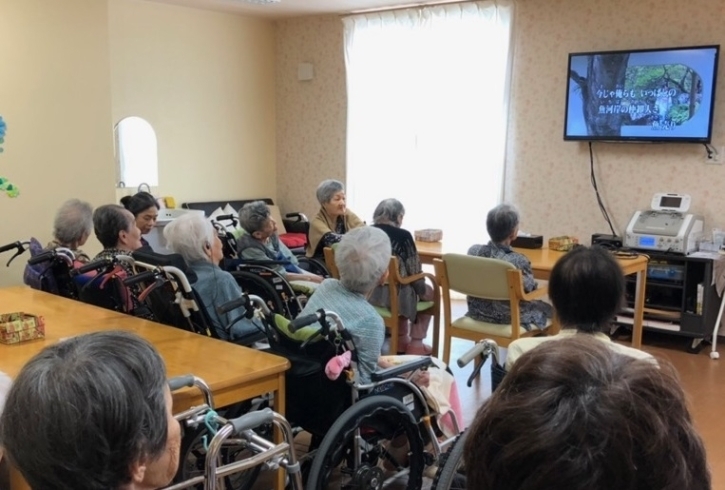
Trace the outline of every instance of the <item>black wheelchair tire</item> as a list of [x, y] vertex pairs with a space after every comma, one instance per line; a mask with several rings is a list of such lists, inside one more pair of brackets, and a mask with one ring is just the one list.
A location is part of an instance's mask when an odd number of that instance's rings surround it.
[[255, 274], [245, 271], [233, 271], [231, 273], [244, 293], [258, 296], [264, 300], [271, 311], [289, 318], [287, 310], [277, 291], [267, 282]]
[[[411, 490], [421, 489], [424, 466], [423, 442], [417, 423], [407, 407], [397, 399], [383, 395], [373, 395], [362, 399], [344, 412], [332, 425], [322, 441], [314, 457], [307, 482], [306, 490], [322, 490], [328, 488], [326, 484], [333, 469], [341, 463], [345, 456], [344, 452], [348, 450], [349, 440], [354, 438], [354, 431], [368, 420], [374, 421], [376, 417], [386, 416], [393, 419], [395, 424], [400, 431], [396, 430], [395, 435], [406, 434], [410, 446], [409, 471], [406, 489]], [[379, 488], [372, 486], [356, 486], [360, 490]], [[390, 425], [390, 421], [386, 421], [386, 425]], [[353, 470], [359, 472], [359, 468]]]
[[467, 430], [458, 435], [446, 452], [439, 457], [438, 467], [430, 490], [466, 490], [466, 475], [461, 471], [463, 462], [464, 448], [468, 434]]

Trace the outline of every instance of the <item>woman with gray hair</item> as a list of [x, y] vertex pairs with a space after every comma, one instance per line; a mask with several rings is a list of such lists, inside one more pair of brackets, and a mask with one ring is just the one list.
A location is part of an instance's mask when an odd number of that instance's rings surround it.
[[212, 224], [204, 216], [194, 213], [184, 215], [174, 220], [165, 227], [163, 234], [167, 242], [167, 246], [172, 252], [180, 254], [198, 277], [193, 287], [200, 298], [218, 336], [225, 340], [234, 340], [247, 338], [260, 332], [261, 328], [248, 319], [243, 318], [247, 311], [241, 307], [222, 315], [217, 312], [217, 307], [236, 299], [242, 295], [242, 290], [232, 275], [218, 266], [223, 257], [222, 244]]
[[0, 441], [9, 459], [18, 469], [31, 488], [63, 490], [130, 490], [151, 489], [166, 486], [175, 474], [179, 463], [180, 427], [172, 413], [172, 398], [166, 379], [166, 371], [163, 360], [152, 345], [135, 334], [121, 331], [105, 331], [73, 337], [46, 347], [23, 367], [12, 385], [0, 421]]
[[[402, 353], [417, 355], [430, 355], [432, 351], [431, 347], [423, 343], [426, 336], [431, 315], [418, 315], [417, 310], [417, 305], [420, 300], [433, 300], [433, 288], [426, 283], [424, 279], [419, 279], [411, 284], [401, 285], [398, 292], [399, 308], [400, 315], [398, 326], [398, 350]], [[405, 210], [400, 200], [390, 198], [381, 201], [376, 208], [373, 215], [374, 227], [379, 228], [387, 234], [391, 242], [392, 254], [398, 257], [399, 273], [400, 277], [406, 277], [421, 273], [422, 269], [421, 263], [413, 237], [409, 231], [401, 228]], [[390, 299], [389, 286], [385, 284], [375, 288], [371, 295], [369, 300], [373, 305], [390, 308]]]
[[[133, 251], [142, 248], [141, 233], [136, 224], [133, 214], [119, 205], [110, 204], [98, 207], [93, 214], [93, 220], [95, 235], [104, 248], [93, 260], [113, 259], [118, 255], [131, 255]], [[134, 274], [133, 268], [123, 261], [119, 265], [130, 275]]]
[[242, 259], [258, 261], [281, 261], [285, 263], [269, 266], [279, 274], [287, 279], [298, 292], [308, 293], [315, 289], [324, 277], [306, 271], [299, 267], [298, 260], [285, 244], [280, 241], [277, 232], [277, 222], [272, 218], [269, 206], [262, 200], [245, 204], [239, 212], [239, 222], [245, 233], [237, 240], [237, 251]]
[[[533, 275], [531, 264], [528, 258], [512, 249], [511, 244], [518, 234], [519, 222], [519, 214], [515, 207], [508, 204], [500, 204], [488, 212], [486, 224], [490, 240], [487, 245], [476, 244], [469, 248], [468, 255], [504, 260], [513, 264], [522, 272], [524, 291], [528, 293], [536, 289], [538, 285]], [[466, 315], [476, 320], [499, 324], [511, 324], [511, 313], [509, 301], [491, 300], [467, 297], [468, 311]], [[520, 302], [521, 324], [526, 330], [530, 330], [532, 324], [538, 328], [544, 328], [553, 314], [553, 308], [549, 303], [539, 300]]]
[[353, 229], [364, 226], [364, 222], [352, 212], [346, 208], [346, 199], [344, 185], [337, 180], [327, 179], [320, 183], [316, 192], [316, 196], [321, 208], [310, 224], [306, 254], [309, 257], [318, 257], [323, 256], [323, 248], [339, 242], [344, 234]]
[[[387, 368], [409, 360], [410, 356], [381, 356], [385, 335], [385, 326], [381, 317], [367, 299], [372, 290], [387, 280], [391, 249], [390, 239], [383, 231], [375, 227], [363, 227], [352, 230], [343, 236], [335, 250], [335, 259], [340, 275], [340, 280], [330, 278], [325, 280], [310, 299], [300, 315], [312, 314], [321, 308], [336, 312], [343, 321], [345, 328], [352, 336], [356, 348], [360, 380], [363, 384], [370, 382], [371, 375], [378, 367]], [[412, 381], [427, 388], [444, 415], [449, 410], [455, 411], [458, 421], [463, 421], [455, 380], [445, 369], [445, 364], [433, 358], [435, 365], [442, 368], [416, 374]]]
[[54, 239], [45, 248], [52, 249], [61, 247], [70, 249], [74, 254], [76, 261], [84, 264], [90, 261], [90, 257], [80, 249], [86, 242], [93, 231], [93, 208], [89, 203], [76, 199], [71, 199], [64, 202], [58, 210], [55, 216], [53, 232]]

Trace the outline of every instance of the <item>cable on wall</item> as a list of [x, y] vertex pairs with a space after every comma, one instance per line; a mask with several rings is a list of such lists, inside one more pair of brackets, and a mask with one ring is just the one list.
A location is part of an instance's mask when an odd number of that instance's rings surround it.
[[594, 164], [592, 143], [590, 140], [588, 143], [589, 148], [590, 164], [590, 179], [596, 195], [598, 205], [602, 214], [604, 218], [608, 224], [610, 229], [613, 236], [617, 236], [605, 206], [601, 198], [598, 187], [595, 175], [594, 168]]

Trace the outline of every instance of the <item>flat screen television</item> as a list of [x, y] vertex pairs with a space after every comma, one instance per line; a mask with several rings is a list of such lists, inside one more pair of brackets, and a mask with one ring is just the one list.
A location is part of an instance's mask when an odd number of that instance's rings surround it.
[[681, 142], [710, 143], [711, 139], [719, 50], [719, 45], [706, 46], [575, 53], [569, 54], [564, 140], [588, 141], [655, 142]]

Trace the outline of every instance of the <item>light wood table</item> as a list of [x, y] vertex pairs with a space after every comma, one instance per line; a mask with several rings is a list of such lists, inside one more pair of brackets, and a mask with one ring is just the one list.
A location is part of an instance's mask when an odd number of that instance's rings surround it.
[[[644, 254], [634, 257], [615, 257], [625, 275], [636, 274], [636, 288], [634, 306], [633, 323], [632, 346], [641, 350], [642, 341], [643, 321], [645, 302], [645, 289], [648, 258]], [[533, 249], [515, 248], [516, 251], [526, 256], [531, 261], [534, 278], [548, 280], [554, 265], [566, 252], [553, 251], [547, 248]], [[442, 242], [425, 242], [415, 241], [422, 264], [432, 264], [434, 258], [440, 258], [444, 253], [455, 252], [447, 249]], [[466, 253], [458, 251], [454, 253]]]
[[[64, 338], [96, 331], [119, 329], [134, 332], [154, 345], [164, 359], [169, 377], [187, 374], [192, 374], [205, 380], [211, 387], [216, 405], [221, 407], [267, 393], [274, 392], [275, 410], [284, 415], [285, 407], [285, 372], [290, 366], [288, 359], [227, 342], [202, 336], [150, 321], [144, 320], [20, 286], [0, 289], [0, 314], [20, 311], [45, 317], [46, 338], [13, 345], [0, 345], [0, 370], [14, 378], [26, 362], [45, 347], [53, 344]], [[174, 394], [174, 411], [178, 412], [204, 402], [201, 394], [196, 389], [185, 389]], [[28, 487], [18, 483], [14, 476], [12, 490]]]

